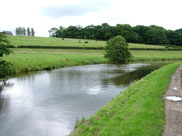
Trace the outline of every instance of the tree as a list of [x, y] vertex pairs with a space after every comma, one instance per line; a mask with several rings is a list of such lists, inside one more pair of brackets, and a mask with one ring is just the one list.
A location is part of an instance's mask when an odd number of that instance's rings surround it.
[[126, 41], [130, 41], [132, 38], [132, 31], [133, 33], [132, 27], [128, 24], [118, 24], [117, 23], [116, 28], [117, 35], [119, 35], [123, 36], [126, 40]]
[[[1, 78], [14, 73], [14, 69], [11, 63], [9, 63], [3, 60], [0, 60], [0, 78]], [[0, 33], [0, 57], [3, 57], [3, 53], [4, 54], [8, 55], [10, 52], [10, 51], [7, 45], [9, 42], [5, 34], [1, 32]]]
[[140, 43], [146, 43], [147, 39], [147, 33], [149, 29], [149, 27], [141, 25], [138, 25], [132, 28], [135, 33], [137, 33], [138, 37], [137, 36], [137, 41], [135, 42]]
[[23, 30], [24, 36], [26, 36], [26, 29], [24, 27]]
[[31, 36], [35, 37], [33, 36], [35, 36], [35, 32], [33, 28], [31, 28]]
[[[54, 36], [56, 37], [60, 37], [59, 38], [61, 37], [62, 38], [66, 37], [64, 35], [64, 31], [65, 31], [64, 27], [61, 26], [57, 29], [56, 27], [55, 31], [57, 32], [52, 31], [54, 32]], [[51, 33], [51, 30], [48, 32]]]
[[182, 29], [179, 29], [174, 31], [178, 34], [177, 35], [176, 45], [181, 46], [182, 44]]
[[28, 26], [27, 31], [27, 36], [30, 36], [31, 32], [30, 33], [30, 28]]
[[105, 58], [106, 57], [107, 57], [111, 63], [126, 63], [127, 61], [131, 56], [131, 54], [128, 49], [128, 45], [125, 40], [122, 36], [117, 36], [112, 39], [108, 41], [107, 40], [107, 44], [105, 48], [106, 52]]
[[48, 32], [49, 32], [49, 36], [52, 37], [56, 37], [56, 32], [59, 30], [55, 27], [51, 28]]
[[16, 35], [26, 35], [26, 31], [24, 27], [17, 27], [15, 31], [16, 31]]
[[167, 44], [172, 45], [177, 45], [178, 35], [178, 33], [176, 31], [168, 30], [166, 31], [167, 43]]
[[152, 25], [148, 27], [150, 28], [149, 29], [146, 34], [147, 38], [146, 39], [146, 43], [149, 44], [161, 44], [166, 45], [167, 42], [166, 33], [165, 29], [161, 27], [153, 25]]
[[8, 55], [10, 52], [10, 51], [7, 45], [9, 42], [6, 36], [3, 32], [0, 32], [0, 57], [4, 56], [2, 55], [4, 54]]

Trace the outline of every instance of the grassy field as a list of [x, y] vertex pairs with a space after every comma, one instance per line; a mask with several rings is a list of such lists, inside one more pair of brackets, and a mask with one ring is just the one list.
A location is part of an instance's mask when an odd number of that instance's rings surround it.
[[148, 61], [153, 60], [166, 60], [170, 59], [168, 60], [178, 59], [182, 59], [182, 51], [142, 51], [138, 50], [136, 51], [131, 51], [131, 52], [133, 56], [133, 58], [131, 59], [136, 60], [150, 60]]
[[153, 72], [142, 79], [127, 89], [122, 92], [121, 94], [114, 98], [105, 106], [100, 110], [93, 116], [88, 119], [89, 120], [82, 119], [82, 121], [76, 123], [77, 128], [71, 136], [161, 136], [163, 132], [164, 128], [165, 118], [165, 111], [163, 95], [167, 89], [172, 75], [180, 63], [174, 63], [165, 66]]
[[48, 70], [56, 68], [71, 66], [82, 65], [89, 64], [106, 63], [107, 60], [105, 59], [102, 51], [98, 51], [86, 50], [88, 51], [82, 50], [69, 50], [51, 49], [13, 49], [13, 53], [7, 56], [4, 56], [3, 59], [13, 64], [17, 74], [22, 73], [33, 71], [46, 70]]
[[[105, 41], [86, 40], [84, 39], [81, 40], [81, 42], [80, 44], [78, 39], [70, 39], [66, 38], [63, 40], [60, 38], [55, 38], [41, 37], [37, 37], [19, 36], [8, 36], [8, 38], [10, 42], [10, 44], [17, 46], [21, 45], [32, 46], [56, 46], [77, 47], [105, 47], [106, 43]], [[150, 45], [138, 44], [130, 43], [129, 46], [129, 48], [164, 48], [164, 46]], [[88, 44], [85, 44], [85, 41], [88, 41]]]
[[[17, 74], [22, 73], [33, 71], [46, 70], [63, 67], [79, 65], [92, 64], [103, 63], [107, 63], [107, 59], [103, 57], [105, 52], [102, 50], [82, 50], [62, 49], [12, 49], [13, 53], [7, 56], [4, 56], [3, 59], [13, 64]], [[133, 56], [130, 60], [137, 61], [153, 61], [174, 60], [182, 60], [182, 51], [131, 51], [131, 52]]]

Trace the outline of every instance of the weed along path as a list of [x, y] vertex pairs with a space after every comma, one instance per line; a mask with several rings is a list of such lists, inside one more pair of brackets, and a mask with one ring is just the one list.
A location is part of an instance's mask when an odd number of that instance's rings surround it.
[[181, 77], [182, 65], [181, 65], [172, 76], [171, 82], [167, 91], [165, 95], [165, 100], [166, 118], [165, 130], [164, 131], [163, 136], [182, 136], [182, 94], [181, 81]]

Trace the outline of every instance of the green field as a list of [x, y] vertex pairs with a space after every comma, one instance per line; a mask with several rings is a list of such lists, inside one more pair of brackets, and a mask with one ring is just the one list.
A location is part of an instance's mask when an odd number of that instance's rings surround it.
[[[105, 63], [109, 62], [104, 57], [105, 50], [96, 50], [64, 49], [43, 49], [13, 48], [15, 49], [10, 49], [14, 52], [8, 56], [4, 56], [3, 59], [13, 64], [14, 69], [16, 74], [25, 73], [32, 71], [48, 70], [56, 68], [71, 66], [79, 65], [92, 64], [101, 63]], [[85, 46], [84, 43], [85, 40], [82, 40], [82, 43], [78, 43], [78, 39], [66, 39], [62, 40], [61, 38], [53, 38], [39, 37], [17, 36], [8, 36], [9, 41], [10, 39], [10, 44], [18, 46], [20, 45], [47, 46], [57, 46], [80, 47]], [[131, 62], [136, 61], [149, 61], [178, 60], [182, 60], [182, 51], [156, 51], [144, 50], [146, 51], [138, 50], [131, 50], [132, 56], [130, 60]], [[105, 41], [100, 41], [88, 40], [87, 39], [88, 43], [86, 46], [93, 47], [104, 47], [106, 43]], [[132, 43], [128, 45], [132, 48], [164, 48], [164, 46], [145, 45], [141, 44], [134, 44]]]
[[[55, 46], [62, 47], [60, 46], [69, 47], [105, 47], [106, 43], [106, 41], [102, 41], [88, 40], [82, 39], [80, 44], [78, 39], [70, 39], [66, 38], [63, 40], [60, 38], [55, 38], [41, 37], [37, 37], [19, 36], [8, 36], [8, 38], [10, 42], [10, 44], [15, 45], [13, 46], [18, 46], [22, 45], [27, 46]], [[164, 46], [150, 45], [139, 44], [129, 43], [129, 48], [164, 48]], [[85, 44], [85, 41], [88, 41], [88, 44]]]
[[7, 56], [4, 56], [3, 59], [13, 64], [17, 74], [33, 71], [46, 70], [48, 70], [56, 68], [71, 66], [80, 65], [93, 64], [102, 63], [106, 63], [107, 60], [104, 58], [103, 51], [83, 50], [71, 50], [51, 49], [12, 49], [13, 53]]
[[112, 99], [108, 104], [98, 111], [95, 115], [91, 117], [87, 120], [84, 119], [80, 122], [77, 121], [76, 125], [77, 129], [73, 132], [71, 136], [161, 136], [163, 132], [164, 128], [165, 120], [165, 109], [163, 96], [168, 87], [170, 80], [171, 75], [173, 74], [180, 63], [174, 63], [165, 66], [153, 72], [134, 84], [124, 91], [119, 95]]
[[136, 60], [150, 60], [148, 61], [155, 60], [166, 60], [170, 59], [168, 60], [182, 59], [182, 51], [146, 51], [139, 50], [135, 51], [131, 51], [131, 52], [133, 56], [133, 58], [131, 59]]
[[[46, 70], [63, 67], [79, 65], [91, 64], [102, 63], [107, 63], [107, 59], [103, 57], [105, 52], [102, 50], [83, 50], [63, 49], [10, 49], [14, 52], [8, 56], [4, 56], [3, 59], [13, 64], [17, 74], [22, 73], [33, 71]], [[131, 60], [136, 61], [151, 61], [172, 60], [182, 60], [182, 51], [131, 51], [133, 58], [132, 56]]]

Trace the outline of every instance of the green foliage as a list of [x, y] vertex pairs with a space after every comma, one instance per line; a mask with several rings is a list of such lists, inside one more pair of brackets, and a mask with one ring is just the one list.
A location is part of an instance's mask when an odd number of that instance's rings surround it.
[[106, 47], [105, 46], [106, 54], [105, 56], [110, 59], [108, 60], [112, 63], [126, 63], [127, 61], [131, 56], [131, 55], [128, 49], [128, 45], [123, 37], [119, 36], [116, 36], [116, 37], [108, 41]]
[[[10, 74], [14, 73], [14, 69], [12, 65], [10, 64], [12, 63], [9, 63], [3, 60], [0, 60], [0, 78], [4, 77], [8, 75], [12, 75]], [[3, 53], [4, 54], [8, 55], [10, 52], [10, 51], [7, 45], [5, 45], [9, 43], [9, 42], [5, 34], [4, 33], [0, 33], [0, 57], [3, 57]]]
[[127, 24], [122, 24], [124, 25], [120, 24], [117, 24], [116, 27], [116, 31], [117, 35], [120, 35], [125, 38], [126, 41], [135, 42], [137, 41], [135, 40], [133, 39], [136, 38], [137, 38], [137, 33], [136, 33], [133, 31], [131, 26]]
[[148, 44], [164, 44], [164, 46], [167, 42], [166, 32], [164, 28], [158, 26], [152, 25], [149, 27], [149, 29], [146, 34], [146, 41], [144, 41]]
[[23, 27], [17, 27], [15, 31], [16, 33], [16, 35], [24, 35], [25, 37], [26, 33], [26, 29]]
[[30, 28], [28, 26], [27, 31], [27, 36], [31, 36]]
[[35, 36], [35, 32], [33, 28], [31, 28], [31, 36], [35, 37], [33, 36]]
[[165, 66], [153, 72], [142, 79], [138, 81], [120, 94], [111, 100], [107, 105], [102, 108], [94, 115], [84, 122], [79, 125], [81, 126], [75, 130], [70, 136], [161, 136], [163, 132], [165, 121], [165, 107], [164, 103], [163, 96], [168, 87], [172, 75], [176, 69], [181, 63], [174, 63]]
[[10, 51], [7, 45], [9, 42], [5, 34], [1, 32], [0, 33], [0, 57], [4, 56], [2, 55], [4, 54], [8, 55], [10, 52]]
[[133, 27], [128, 24], [118, 24], [115, 26], [111, 26], [107, 23], [103, 23], [102, 25], [96, 25], [98, 26], [91, 25], [87, 26], [84, 28], [80, 26], [70, 26], [66, 28], [65, 28], [61, 26], [58, 28], [52, 28], [49, 32], [51, 36], [56, 37], [73, 38], [77, 38], [81, 37], [87, 39], [104, 40], [108, 40], [118, 35], [120, 35], [124, 37], [127, 42], [136, 43], [152, 44], [157, 45], [157, 44], [162, 45], [170, 44], [175, 45], [182, 46], [182, 39], [181, 37], [182, 33], [182, 29], [177, 30], [173, 31], [171, 30], [167, 30], [162, 27], [154, 25], [148, 26], [138, 25], [134, 27]]
[[0, 60], [0, 78], [6, 77], [6, 76], [14, 74], [15, 71], [13, 65], [12, 64], [7, 62], [3, 60]]

